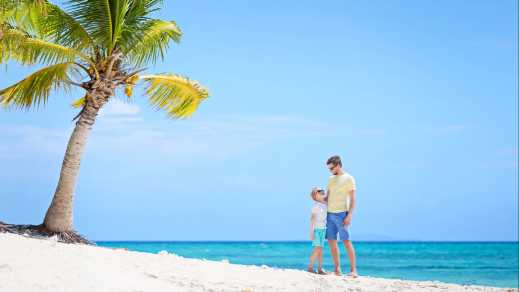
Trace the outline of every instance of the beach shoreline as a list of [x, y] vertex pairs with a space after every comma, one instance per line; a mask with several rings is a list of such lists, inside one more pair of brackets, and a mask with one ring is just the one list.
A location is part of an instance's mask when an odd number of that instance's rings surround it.
[[133, 291], [310, 291], [518, 291], [518, 288], [504, 288], [450, 284], [433, 281], [413, 281], [377, 278], [362, 276], [356, 279], [344, 277], [314, 275], [300, 270], [281, 269], [264, 266], [255, 266], [232, 264], [225, 261], [214, 261], [186, 258], [163, 251], [156, 254], [93, 246], [60, 243], [52, 239], [35, 239], [7, 233], [0, 233], [0, 291]]

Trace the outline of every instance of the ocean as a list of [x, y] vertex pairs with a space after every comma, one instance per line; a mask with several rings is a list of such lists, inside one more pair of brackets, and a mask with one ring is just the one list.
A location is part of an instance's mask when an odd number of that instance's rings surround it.
[[[357, 256], [358, 274], [368, 276], [412, 280], [429, 280], [460, 284], [467, 284], [517, 288], [519, 269], [518, 264], [519, 242], [354, 242]], [[129, 250], [154, 253], [164, 250], [185, 257], [220, 261], [225, 260], [235, 264], [260, 265], [282, 268], [298, 269], [302, 270], [306, 269], [310, 252], [312, 248], [310, 242], [186, 242], [98, 241], [99, 246], [115, 248], [128, 248]], [[329, 271], [333, 270], [333, 265], [328, 248], [325, 245], [324, 262], [323, 268]], [[344, 247], [341, 246], [341, 262], [343, 272], [349, 272], [349, 267]]]

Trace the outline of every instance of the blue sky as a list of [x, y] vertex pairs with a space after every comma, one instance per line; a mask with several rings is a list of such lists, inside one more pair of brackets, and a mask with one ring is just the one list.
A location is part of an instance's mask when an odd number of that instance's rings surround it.
[[[181, 44], [172, 46], [166, 60], [148, 72], [178, 72], [209, 86], [212, 95], [191, 119], [177, 121], [151, 109], [143, 97], [130, 104], [115, 100], [104, 109], [91, 136], [82, 163], [75, 201], [75, 228], [94, 240], [303, 240], [308, 236], [309, 190], [314, 185], [325, 186], [329, 174], [324, 164], [329, 155], [341, 154], [346, 170], [356, 177], [359, 202], [350, 228], [354, 239], [437, 240], [518, 240], [518, 44], [517, 1], [320, 1], [232, 1], [167, 1], [160, 17], [175, 20], [185, 33]], [[75, 111], [69, 105], [81, 92], [55, 93], [46, 108], [27, 112], [6, 111], [0, 112], [0, 221], [15, 223], [40, 223], [53, 194]], [[33, 70], [10, 64], [0, 69], [0, 87], [8, 86]]]

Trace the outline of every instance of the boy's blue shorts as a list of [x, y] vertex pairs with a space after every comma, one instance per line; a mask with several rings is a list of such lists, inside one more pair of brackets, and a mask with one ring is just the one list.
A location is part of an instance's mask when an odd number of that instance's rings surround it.
[[326, 239], [331, 240], [338, 240], [337, 234], [339, 235], [339, 239], [343, 241], [345, 240], [349, 240], [349, 233], [347, 229], [343, 222], [346, 217], [348, 213], [347, 211], [338, 213], [333, 213], [327, 212], [327, 220]]
[[314, 238], [312, 242], [312, 246], [315, 247], [324, 247], [326, 229], [316, 228], [313, 230]]

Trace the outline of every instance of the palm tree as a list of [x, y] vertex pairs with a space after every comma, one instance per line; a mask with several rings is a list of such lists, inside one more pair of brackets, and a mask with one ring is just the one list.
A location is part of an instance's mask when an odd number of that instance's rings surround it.
[[80, 110], [75, 119], [75, 127], [70, 137], [61, 168], [60, 177], [50, 206], [40, 227], [51, 234], [57, 234], [64, 238], [74, 238], [76, 234], [73, 229], [73, 198], [82, 154], [99, 110], [116, 95], [116, 89], [123, 88], [129, 102], [133, 100], [133, 87], [142, 84], [150, 105], [155, 109], [164, 111], [170, 118], [186, 118], [193, 114], [197, 108], [209, 95], [208, 91], [198, 83], [176, 74], [142, 74], [147, 64], [153, 64], [163, 59], [170, 42], [179, 42], [182, 34], [175, 22], [153, 18], [151, 14], [161, 8], [162, 0], [69, 0], [62, 8], [45, 0], [0, 0], [0, 62], [15, 61], [25, 65], [41, 65], [42, 67], [22, 80], [0, 91], [0, 105], [7, 108], [26, 109], [46, 104], [51, 92], [55, 90], [67, 90], [77, 86], [85, 92], [72, 105]]

